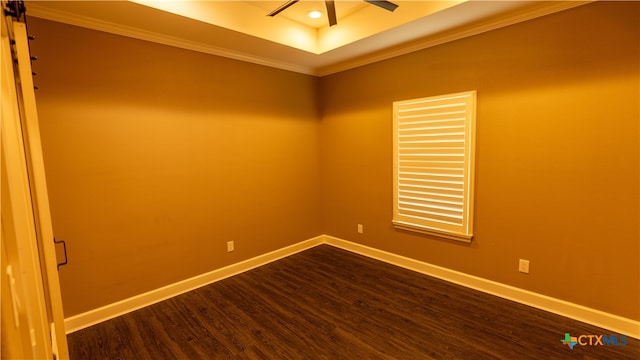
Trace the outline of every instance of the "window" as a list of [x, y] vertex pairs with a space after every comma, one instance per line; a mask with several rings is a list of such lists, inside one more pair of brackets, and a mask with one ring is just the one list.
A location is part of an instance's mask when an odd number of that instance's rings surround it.
[[393, 223], [396, 228], [424, 233], [441, 237], [469, 242], [473, 239], [474, 152], [476, 91], [466, 92], [412, 100], [393, 102], [394, 122], [394, 182], [394, 200]]

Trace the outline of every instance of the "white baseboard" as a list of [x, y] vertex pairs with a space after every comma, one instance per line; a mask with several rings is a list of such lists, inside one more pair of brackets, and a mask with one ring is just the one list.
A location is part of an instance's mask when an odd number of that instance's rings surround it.
[[610, 330], [617, 333], [640, 339], [640, 321], [637, 321], [547, 296], [511, 286], [420, 261], [330, 236], [325, 235], [322, 242], [327, 244], [362, 255], [460, 285], [560, 315]]
[[640, 322], [558, 299], [438, 266], [330, 236], [323, 235], [277, 250], [191, 278], [86, 312], [65, 319], [65, 326], [67, 334], [156, 303], [195, 289], [266, 264], [322, 244], [326, 244], [447, 281], [567, 317], [607, 329], [614, 332], [640, 339]]
[[206, 273], [135, 296], [83, 313], [66, 318], [64, 322], [67, 334], [77, 331], [90, 326], [142, 308], [215, 282], [269, 263], [316, 246], [323, 243], [324, 236], [320, 236], [249, 259]]

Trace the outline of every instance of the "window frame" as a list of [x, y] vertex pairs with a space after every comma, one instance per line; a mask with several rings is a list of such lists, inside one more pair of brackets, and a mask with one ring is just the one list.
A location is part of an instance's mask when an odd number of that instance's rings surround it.
[[[471, 242], [474, 236], [473, 229], [474, 221], [475, 167], [476, 126], [476, 114], [477, 90], [468, 91], [393, 102], [393, 217], [392, 221], [394, 228], [458, 241]], [[424, 104], [451, 101], [464, 100], [464, 131], [463, 138], [464, 152], [463, 165], [459, 168], [451, 168], [462, 172], [462, 203], [451, 206], [460, 207], [461, 215], [460, 225], [449, 224], [444, 221], [436, 220], [437, 215], [432, 218], [406, 215], [408, 209], [401, 209], [399, 205], [407, 203], [401, 201], [400, 187], [407, 186], [410, 182], [403, 182], [400, 178], [400, 171], [406, 168], [400, 165], [401, 140], [399, 135], [400, 127], [408, 123], [402, 124], [400, 112], [413, 111], [406, 108], [412, 106], [429, 106]], [[418, 176], [430, 177], [434, 173], [426, 173], [427, 167], [419, 170]], [[429, 194], [422, 198], [418, 198], [418, 202], [424, 202], [431, 201]], [[433, 131], [436, 127], [428, 128], [434, 125], [427, 125], [424, 131]], [[427, 111], [425, 116], [435, 115]], [[423, 128], [414, 130], [403, 130], [406, 131], [417, 131]], [[415, 174], [415, 166], [411, 171]], [[429, 123], [423, 119], [422, 123]], [[427, 157], [432, 155], [423, 155]]]

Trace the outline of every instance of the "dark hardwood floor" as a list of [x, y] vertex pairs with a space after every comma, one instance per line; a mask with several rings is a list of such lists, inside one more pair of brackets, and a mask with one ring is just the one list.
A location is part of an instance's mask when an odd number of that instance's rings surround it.
[[561, 343], [566, 335], [613, 335], [609, 331], [390, 265], [326, 245], [322, 245], [267, 265], [71, 334], [68, 338], [71, 359], [389, 359], [640, 359], [640, 341], [629, 337], [625, 346], [576, 346], [572, 349]]

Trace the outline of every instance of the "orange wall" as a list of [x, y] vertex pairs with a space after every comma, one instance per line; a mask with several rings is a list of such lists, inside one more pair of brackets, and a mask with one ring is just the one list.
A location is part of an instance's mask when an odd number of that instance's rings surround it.
[[[46, 21], [29, 18], [29, 29], [38, 39], [32, 43], [32, 51], [40, 58], [35, 64], [38, 102], [55, 237], [67, 240], [69, 264], [59, 270], [66, 317], [80, 313], [292, 244], [321, 234], [321, 216], [319, 202], [319, 171], [317, 78]], [[226, 253], [226, 241], [235, 240], [236, 252]]]
[[[323, 116], [321, 129], [323, 209], [324, 232], [338, 237], [380, 249], [637, 320], [640, 320], [639, 135], [640, 111], [640, 3], [596, 3], [322, 78]], [[470, 245], [393, 230], [392, 223], [392, 101], [477, 89], [476, 238]], [[531, 260], [530, 275], [518, 273], [518, 258]], [[356, 232], [358, 222], [364, 225], [364, 235]]]

